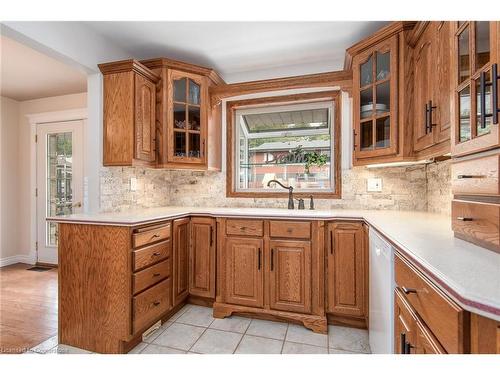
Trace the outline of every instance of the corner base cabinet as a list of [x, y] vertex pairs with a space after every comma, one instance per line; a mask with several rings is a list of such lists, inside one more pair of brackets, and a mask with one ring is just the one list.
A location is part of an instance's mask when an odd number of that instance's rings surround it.
[[214, 317], [223, 318], [236, 313], [300, 323], [316, 332], [327, 333], [327, 324], [324, 308], [324, 222], [318, 221], [245, 220], [235, 219], [219, 219], [219, 251], [217, 256], [218, 268], [218, 290], [214, 310]]

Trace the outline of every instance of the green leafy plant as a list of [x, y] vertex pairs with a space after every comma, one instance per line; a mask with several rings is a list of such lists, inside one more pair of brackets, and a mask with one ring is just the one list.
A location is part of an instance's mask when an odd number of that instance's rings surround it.
[[309, 174], [310, 172], [310, 167], [313, 166], [321, 167], [327, 164], [328, 158], [326, 154], [322, 154], [317, 152], [306, 152], [305, 154], [304, 152], [305, 161], [304, 170], [305, 174]]

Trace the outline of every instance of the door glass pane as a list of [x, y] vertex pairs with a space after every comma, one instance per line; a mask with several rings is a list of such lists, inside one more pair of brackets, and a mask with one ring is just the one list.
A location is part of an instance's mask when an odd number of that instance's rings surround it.
[[475, 69], [477, 70], [489, 62], [490, 58], [490, 40], [489, 25], [489, 21], [479, 21], [475, 23], [476, 27], [475, 42], [476, 64]]
[[372, 87], [369, 88], [360, 92], [360, 117], [362, 118], [366, 118], [372, 116], [373, 112], [373, 91]]
[[[485, 117], [485, 124], [484, 129], [481, 125], [481, 118], [482, 110], [480, 90], [480, 82], [479, 78], [476, 82], [476, 122], [477, 136], [482, 135], [490, 132], [490, 128], [492, 124], [492, 117]], [[492, 115], [492, 90], [491, 86], [486, 86], [485, 91], [485, 95], [486, 115]], [[486, 77], [485, 78], [486, 82], [490, 82], [490, 71], [485, 72]]]
[[180, 78], [182, 79], [177, 79], [173, 81], [173, 93], [174, 101], [181, 102], [186, 102], [186, 78]]
[[369, 150], [373, 148], [373, 128], [372, 121], [361, 122], [361, 132], [360, 136], [361, 150]]
[[361, 64], [360, 71], [360, 83], [361, 87], [371, 83], [373, 82], [373, 58], [371, 55], [370, 57], [365, 63]]
[[387, 81], [383, 83], [376, 86], [376, 114], [378, 114], [390, 111], [390, 81]]
[[193, 130], [199, 131], [200, 129], [200, 108], [198, 107], [189, 106], [188, 109], [188, 129]]
[[471, 108], [470, 87], [468, 86], [459, 92], [459, 114], [460, 118], [459, 139], [460, 142], [466, 141], [471, 139], [471, 123], [470, 125], [471, 117], [470, 119], [471, 114], [470, 110]]
[[[55, 216], [69, 214], [73, 213], [72, 202], [73, 204], [72, 187], [72, 132], [66, 132], [62, 133], [47, 134], [47, 182], [46, 187], [47, 209], [46, 216]], [[46, 246], [57, 246], [57, 225], [54, 223], [47, 223], [47, 229]]]
[[390, 52], [382, 53], [376, 52], [376, 80], [382, 80], [388, 77], [390, 72]]
[[200, 103], [200, 87], [197, 83], [190, 79], [189, 80], [189, 98], [188, 96], [189, 103], [199, 105]]
[[186, 133], [182, 131], [183, 132], [174, 132], [174, 156], [179, 157], [185, 157], [186, 155]]
[[469, 46], [469, 28], [467, 27], [460, 33], [458, 42], [459, 54], [459, 81], [460, 83], [464, 81], [469, 78], [470, 74], [470, 69]]
[[200, 147], [200, 135], [198, 134], [193, 133], [189, 133], [189, 157], [198, 158], [202, 157], [201, 156]]
[[378, 118], [376, 121], [376, 141], [375, 148], [386, 148], [390, 146], [390, 117], [388, 116], [386, 117]]
[[174, 127], [178, 129], [185, 129], [186, 127], [186, 110], [185, 105], [181, 104], [174, 104]]

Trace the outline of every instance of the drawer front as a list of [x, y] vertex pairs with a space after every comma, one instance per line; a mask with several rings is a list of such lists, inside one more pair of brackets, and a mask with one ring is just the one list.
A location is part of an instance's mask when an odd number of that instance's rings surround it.
[[273, 237], [290, 238], [305, 239], [309, 239], [311, 236], [311, 222], [280, 221], [270, 221], [270, 236]]
[[228, 219], [226, 222], [226, 235], [242, 236], [240, 235], [247, 236], [263, 236], [263, 220], [244, 220]]
[[168, 259], [134, 274], [133, 275], [133, 293], [136, 294], [144, 290], [162, 280], [170, 276], [171, 272], [170, 267], [170, 260]]
[[452, 192], [455, 194], [490, 195], [500, 195], [498, 172], [500, 155], [494, 155], [481, 158], [459, 162], [452, 164]]
[[170, 224], [166, 224], [168, 225], [157, 226], [149, 228], [142, 228], [137, 232], [133, 234], [133, 247], [136, 248], [144, 246], [165, 240], [170, 238], [171, 233], [171, 229]]
[[142, 248], [138, 250], [133, 251], [133, 270], [136, 271], [144, 268], [165, 259], [169, 257], [171, 252], [171, 241], [169, 240], [157, 244]]
[[454, 200], [452, 203], [452, 228], [456, 236], [463, 239], [497, 251], [500, 249], [499, 230], [500, 206], [492, 204], [469, 202]]
[[464, 329], [464, 312], [460, 307], [450, 300], [439, 291], [412, 266], [398, 255], [395, 258], [395, 275], [396, 283], [407, 299], [413, 308], [429, 328], [446, 350], [448, 353], [464, 353], [463, 333]]
[[164, 313], [168, 311], [171, 305], [171, 296], [172, 292], [171, 287], [171, 278], [167, 279], [139, 294], [133, 298], [133, 331], [136, 332], [159, 319]]

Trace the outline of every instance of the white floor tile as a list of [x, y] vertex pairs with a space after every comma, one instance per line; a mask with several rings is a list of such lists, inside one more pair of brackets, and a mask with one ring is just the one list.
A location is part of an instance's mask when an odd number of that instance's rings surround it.
[[153, 344], [149, 344], [146, 348], [142, 350], [140, 354], [186, 354], [186, 352], [184, 351], [168, 347], [161, 346]]
[[59, 344], [57, 347], [47, 352], [48, 355], [48, 353], [67, 354], [93, 354], [92, 352], [82, 349], [63, 344]]
[[188, 325], [177, 323], [173, 323], [156, 338], [153, 343], [154, 344], [165, 346], [186, 351], [190, 349], [191, 347], [196, 341], [201, 336], [205, 329], [204, 328]]
[[285, 341], [282, 353], [285, 354], [328, 354], [328, 348], [310, 345], [298, 343]]
[[214, 321], [213, 314], [213, 309], [211, 308], [200, 306], [193, 306], [175, 321], [178, 323], [182, 323], [187, 324], [204, 327], [208, 327]]
[[58, 344], [58, 337], [59, 336], [55, 335], [37, 345], [31, 348], [30, 351], [38, 353], [45, 353], [50, 350], [55, 348]]
[[148, 344], [145, 342], [141, 342], [131, 350], [127, 353], [130, 354], [139, 354], [143, 349], [147, 347]]
[[246, 334], [268, 338], [283, 340], [285, 337], [288, 325], [287, 323], [284, 323], [269, 321], [254, 319], [250, 324], [246, 333]]
[[162, 333], [174, 322], [168, 321], [167, 321], [157, 330], [153, 332], [144, 339], [144, 342], [151, 343]]
[[348, 351], [337, 349], [330, 348], [329, 350], [329, 354], [364, 354], [364, 353]]
[[168, 321], [173, 322], [175, 321], [192, 307], [194, 305], [187, 304], [185, 305], [171, 317], [170, 318]]
[[242, 317], [232, 316], [227, 318], [221, 319], [215, 319], [210, 326], [210, 328], [239, 333], [244, 333], [247, 329], [251, 322], [251, 319]]
[[280, 354], [283, 346], [283, 341], [255, 336], [245, 335], [238, 346], [235, 354]]
[[371, 353], [370, 349], [367, 330], [330, 325], [328, 337], [329, 341], [329, 348], [334, 349], [338, 349], [348, 351], [352, 351], [364, 353]]
[[328, 335], [324, 334], [316, 333], [302, 326], [294, 324], [290, 324], [288, 328], [287, 334], [285, 340], [286, 341], [305, 344], [318, 346], [328, 348]]
[[232, 354], [235, 350], [237, 346], [241, 339], [242, 335], [238, 333], [215, 330], [211, 329], [207, 329], [205, 332], [191, 349], [191, 351], [198, 353], [207, 354]]

